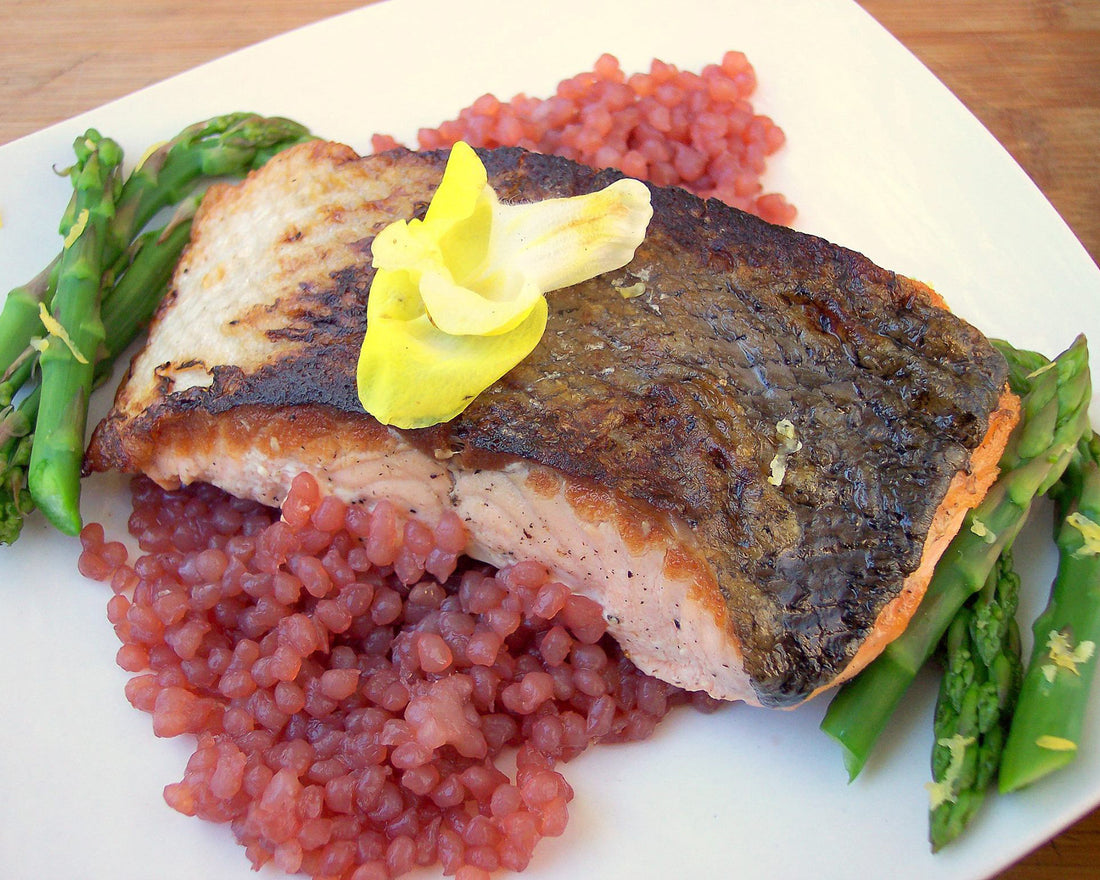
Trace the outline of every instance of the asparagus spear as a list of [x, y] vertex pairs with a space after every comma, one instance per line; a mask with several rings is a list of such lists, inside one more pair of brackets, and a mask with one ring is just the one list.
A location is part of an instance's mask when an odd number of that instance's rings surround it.
[[1083, 442], [1054, 494], [1058, 509], [1056, 539], [1059, 551], [1059, 565], [1048, 605], [1033, 625], [1034, 645], [1001, 764], [999, 787], [1003, 793], [1019, 789], [1069, 764], [1076, 757], [1090, 688], [1096, 669], [1096, 646], [1100, 638], [1100, 443], [1094, 435], [1090, 442]]
[[0, 375], [5, 383], [9, 382], [12, 373], [18, 366], [21, 360], [26, 361], [30, 358], [32, 350], [28, 347], [31, 338], [42, 333], [39, 304], [50, 301], [56, 286], [60, 256], [30, 281], [10, 291], [0, 312], [0, 327], [4, 328], [4, 332], [0, 337]]
[[298, 123], [286, 119], [239, 112], [211, 118], [187, 127], [172, 139], [151, 152], [130, 175], [123, 189], [112, 226], [110, 248], [107, 254], [107, 265], [112, 266], [129, 247], [132, 240], [161, 209], [179, 203], [191, 192], [197, 182], [222, 177], [237, 177], [263, 165], [271, 156], [285, 148], [312, 138], [308, 130]]
[[[150, 319], [162, 297], [179, 256], [189, 240], [191, 219], [175, 220], [164, 229], [146, 232], [135, 243], [133, 260], [117, 284], [105, 292], [102, 309], [105, 338], [101, 359], [96, 361], [93, 382], [96, 386], [108, 376], [116, 359], [133, 341]], [[4, 408], [0, 410], [0, 544], [10, 544], [19, 538], [24, 518], [35, 506], [27, 486], [27, 473], [41, 393], [41, 386], [35, 386], [16, 406], [10, 403], [13, 390], [18, 390], [24, 384], [33, 362], [28, 360], [10, 382]]]
[[[147, 232], [136, 241], [135, 255], [126, 272], [113, 288], [105, 292], [101, 315], [105, 332], [104, 355], [95, 365], [93, 383], [98, 384], [109, 375], [115, 360], [144, 328], [162, 297], [175, 265], [189, 238], [191, 220], [168, 224], [165, 229]], [[9, 405], [0, 411], [0, 544], [11, 544], [18, 538], [25, 515], [35, 507], [27, 488], [27, 474], [41, 389], [37, 386], [15, 406]]]
[[995, 779], [1022, 676], [1019, 630], [1015, 618], [1020, 580], [1013, 568], [1010, 549], [1000, 555], [983, 588], [968, 601], [952, 621], [943, 641], [946, 665], [935, 712], [929, 835], [934, 852], [956, 839], [976, 813]]
[[[218, 177], [238, 177], [260, 166], [280, 150], [312, 138], [307, 129], [294, 121], [235, 112], [189, 126], [173, 139], [152, 152], [127, 179], [118, 196], [103, 244], [102, 263], [106, 269], [102, 307], [106, 336], [97, 354], [107, 361], [95, 364], [95, 381], [102, 381], [115, 359], [130, 343], [154, 311], [189, 234], [190, 222], [203, 183]], [[34, 441], [33, 429], [41, 394], [32, 381], [39, 356], [34, 343], [45, 334], [39, 304], [53, 311], [61, 260], [60, 256], [30, 282], [9, 292], [0, 317], [0, 543], [12, 543], [19, 535], [24, 517], [35, 505], [27, 489], [27, 468]], [[135, 238], [160, 210], [178, 204], [177, 214], [164, 229]], [[62, 222], [68, 229], [79, 217], [75, 191]], [[11, 404], [24, 387], [28, 392], [16, 407]], [[69, 499], [69, 529], [80, 521], [73, 517]], [[69, 496], [80, 490], [69, 484]]]
[[34, 507], [26, 483], [26, 471], [30, 456], [31, 446], [30, 433], [38, 410], [39, 389], [35, 388], [33, 392], [25, 397], [17, 407], [6, 407], [0, 420], [0, 494], [0, 543], [12, 543], [18, 536], [21, 529], [24, 515]]
[[117, 144], [91, 129], [73, 144], [79, 160], [73, 170], [76, 216], [61, 226], [66, 240], [59, 267], [52, 311], [62, 331], [51, 333], [39, 358], [42, 374], [42, 390], [28, 470], [28, 485], [34, 501], [56, 528], [71, 535], [80, 531], [79, 486], [88, 398], [91, 391], [94, 366], [105, 332], [100, 316], [100, 290], [108, 222], [112, 216], [121, 186], [120, 171], [122, 151]]
[[922, 665], [928, 660], [956, 613], [969, 596], [981, 588], [1001, 553], [1011, 544], [1026, 519], [1035, 496], [1043, 494], [1060, 477], [1088, 425], [1088, 406], [1091, 393], [1086, 340], [1080, 336], [1052, 365], [1032, 375], [1030, 390], [1022, 398], [1022, 415], [1001, 459], [1001, 476], [978, 507], [969, 512], [959, 533], [942, 556], [919, 608], [902, 635], [887, 646], [879, 657], [835, 695], [820, 726], [843, 748], [845, 765], [852, 780], [859, 774], [884, 727]]
[[1009, 368], [1009, 384], [1012, 391], [1021, 396], [1029, 392], [1032, 385], [1032, 379], [1042, 371], [1050, 368], [1050, 359], [1041, 353], [1016, 348], [1006, 341], [991, 338], [990, 343], [1004, 356]]

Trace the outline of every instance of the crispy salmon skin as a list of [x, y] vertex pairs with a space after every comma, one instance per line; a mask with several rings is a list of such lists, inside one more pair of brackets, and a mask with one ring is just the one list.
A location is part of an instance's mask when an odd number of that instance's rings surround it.
[[[88, 470], [142, 471], [167, 487], [200, 480], [277, 505], [297, 472], [308, 471], [345, 500], [368, 504], [387, 496], [430, 523], [452, 508], [468, 523], [471, 555], [500, 566], [519, 559], [537, 559], [571, 588], [599, 600], [614, 634], [641, 669], [685, 687], [767, 706], [793, 706], [865, 664], [908, 621], [940, 552], [995, 477], [997, 459], [1016, 418], [1015, 399], [1005, 392], [1006, 364], [980, 332], [950, 312], [929, 288], [877, 266], [858, 253], [671, 188], [651, 187], [654, 218], [631, 264], [551, 295], [547, 332], [533, 353], [446, 425], [403, 431], [379, 425], [359, 405], [354, 379], [371, 279], [370, 242], [392, 220], [422, 216], [442, 173], [447, 153], [392, 152], [364, 157], [339, 144], [311, 143], [284, 152], [241, 184], [208, 193], [168, 296], [87, 453]], [[516, 149], [480, 152], [499, 197], [518, 202], [594, 191], [622, 175]]]

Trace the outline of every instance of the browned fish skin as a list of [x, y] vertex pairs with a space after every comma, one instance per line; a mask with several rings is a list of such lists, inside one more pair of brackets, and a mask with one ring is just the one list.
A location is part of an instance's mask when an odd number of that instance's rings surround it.
[[[625, 269], [550, 295], [548, 330], [536, 351], [449, 424], [405, 434], [429, 453], [442, 449], [461, 453], [465, 467], [494, 467], [519, 457], [681, 518], [692, 528], [698, 549], [714, 569], [755, 692], [763, 705], [794, 705], [842, 671], [919, 562], [933, 517], [956, 473], [967, 468], [971, 452], [981, 442], [1007, 377], [1004, 362], [978, 331], [943, 309], [929, 289], [872, 264], [862, 255], [676, 190], [653, 187], [654, 221], [633, 262]], [[354, 371], [365, 324], [365, 302], [372, 277], [366, 240], [362, 259], [333, 274], [331, 283], [302, 290], [294, 320], [267, 335], [309, 344], [250, 373], [233, 366], [214, 366], [213, 384], [170, 395], [128, 425], [101, 425], [89, 459], [91, 468], [131, 466], [134, 442], [155, 444], [157, 421], [196, 409], [218, 414], [245, 405], [320, 405], [360, 413]], [[503, 199], [519, 201], [593, 191], [622, 176], [612, 171], [597, 172], [561, 159], [506, 149], [482, 153], [494, 187]], [[423, 212], [446, 155], [397, 153], [363, 159], [384, 173], [397, 166], [408, 185], [394, 195], [397, 215]], [[782, 419], [791, 421], [801, 448], [789, 457], [779, 486], [768, 483]], [[646, 292], [629, 298], [614, 291], [639, 283]]]

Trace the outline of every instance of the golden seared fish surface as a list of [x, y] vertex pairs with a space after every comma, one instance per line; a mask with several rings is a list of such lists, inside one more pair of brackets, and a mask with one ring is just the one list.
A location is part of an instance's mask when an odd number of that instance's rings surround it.
[[[85, 466], [146, 473], [165, 487], [205, 480], [238, 495], [278, 505], [296, 474], [307, 471], [343, 500], [369, 505], [384, 497], [431, 523], [452, 509], [468, 524], [470, 555], [499, 566], [523, 559], [539, 561], [568, 586], [599, 601], [613, 635], [642, 670], [686, 688], [766, 706], [792, 706], [857, 671], [904, 628], [945, 545], [995, 477], [997, 460], [1017, 415], [1003, 360], [977, 330], [952, 314], [930, 289], [872, 264], [863, 255], [671, 188], [651, 187], [654, 214], [644, 242], [628, 266], [549, 295], [548, 329], [534, 352], [450, 422], [429, 429], [397, 430], [376, 423], [359, 405], [354, 379], [372, 277], [370, 242], [391, 221], [422, 215], [441, 177], [447, 153], [391, 152], [362, 158], [343, 145], [316, 142], [289, 149], [237, 186], [218, 186], [207, 195], [168, 295], [108, 417], [95, 430]], [[500, 198], [521, 201], [591, 192], [622, 175], [516, 149], [480, 152]]]

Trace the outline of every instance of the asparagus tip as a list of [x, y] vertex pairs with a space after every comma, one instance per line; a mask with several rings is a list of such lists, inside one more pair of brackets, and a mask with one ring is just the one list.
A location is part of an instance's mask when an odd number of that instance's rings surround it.
[[32, 456], [28, 471], [28, 486], [33, 503], [53, 526], [66, 535], [77, 536], [83, 525], [80, 510], [80, 488], [79, 477], [74, 478], [56, 460], [49, 457], [35, 461]]

